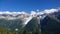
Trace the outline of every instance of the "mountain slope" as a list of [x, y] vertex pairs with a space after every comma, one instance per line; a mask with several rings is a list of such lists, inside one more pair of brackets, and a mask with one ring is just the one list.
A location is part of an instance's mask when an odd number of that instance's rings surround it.
[[60, 19], [59, 21], [58, 17], [54, 16], [56, 14], [52, 15], [47, 15], [41, 22], [41, 26], [42, 34], [60, 34], [60, 31], [59, 33], [60, 29]]

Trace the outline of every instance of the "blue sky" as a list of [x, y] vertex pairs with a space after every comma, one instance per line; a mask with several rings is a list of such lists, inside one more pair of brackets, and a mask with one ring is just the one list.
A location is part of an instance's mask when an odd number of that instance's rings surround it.
[[30, 12], [31, 10], [35, 10], [36, 12], [37, 9], [42, 10], [54, 8], [59, 8], [60, 6], [60, 0], [0, 0], [0, 11], [23, 11]]

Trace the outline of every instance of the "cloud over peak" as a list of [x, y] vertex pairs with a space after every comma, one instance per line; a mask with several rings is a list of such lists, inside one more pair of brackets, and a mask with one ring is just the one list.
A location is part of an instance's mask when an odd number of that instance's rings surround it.
[[43, 13], [51, 13], [58, 12], [58, 9], [48, 9], [50, 10], [47, 9], [43, 11], [45, 12]]
[[16, 12], [4, 11], [0, 11], [0, 16], [4, 17], [6, 17], [1, 15], [4, 14], [5, 14], [9, 16], [10, 15], [15, 16], [19, 15], [17, 16], [20, 16], [20, 14], [24, 14], [25, 16], [29, 15], [28, 16], [32, 15], [36, 16], [37, 15], [49, 14], [56, 12], [58, 12], [58, 10], [60, 10], [60, 9], [47, 9], [46, 9], [42, 11], [36, 10], [38, 11], [31, 11], [31, 13], [30, 14], [23, 11], [21, 12]]
[[[50, 13], [57, 12], [59, 10], [60, 10], [60, 9], [44, 9], [46, 10], [41, 11], [37, 10], [37, 12], [35, 11], [31, 11], [30, 15], [31, 14], [40, 13]], [[0, 11], [0, 14], [25, 14], [27, 13], [23, 11], [21, 12], [16, 12], [4, 11]]]
[[4, 11], [0, 11], [0, 14], [25, 14], [25, 12], [16, 12]]

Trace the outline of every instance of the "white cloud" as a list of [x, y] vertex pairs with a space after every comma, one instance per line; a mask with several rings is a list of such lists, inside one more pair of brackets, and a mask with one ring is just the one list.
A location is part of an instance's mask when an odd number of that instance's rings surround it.
[[[48, 14], [56, 12], [58, 12], [58, 10], [60, 10], [60, 9], [47, 9], [46, 9], [42, 11], [36, 10], [39, 12], [33, 11], [31, 11], [30, 15], [35, 15], [33, 16], [39, 15]], [[23, 14], [27, 15], [30, 14], [25, 12], [25, 11], [20, 12], [16, 12], [4, 11], [0, 11], [0, 14], [10, 14], [14, 16], [18, 15], [19, 14]], [[0, 15], [0, 17], [1, 17], [1, 16]]]
[[58, 12], [58, 10], [56, 9], [50, 9], [48, 10], [49, 9], [45, 10], [42, 12], [47, 13], [49, 14], [50, 13]]
[[33, 15], [37, 13], [35, 11], [31, 11], [31, 15]]
[[26, 12], [16, 12], [4, 11], [0, 11], [0, 14], [26, 14]]
[[[31, 10], [31, 14], [41, 13], [40, 14], [46, 13], [50, 13], [57, 12], [59, 10], [57, 9], [44, 9], [46, 10], [40, 12], [38, 11], [40, 10], [36, 10], [39, 12], [32, 11]], [[20, 12], [16, 12], [4, 11], [0, 11], [0, 14], [29, 14], [25, 12], [24, 11]]]
[[11, 14], [11, 12], [7, 11], [0, 11], [0, 14]]

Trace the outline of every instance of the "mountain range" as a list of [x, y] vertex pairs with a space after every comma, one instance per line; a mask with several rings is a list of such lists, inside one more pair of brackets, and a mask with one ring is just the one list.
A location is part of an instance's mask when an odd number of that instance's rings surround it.
[[16, 31], [14, 30], [19, 31], [21, 31], [25, 29], [29, 32], [32, 32], [36, 30], [37, 29], [43, 34], [60, 34], [60, 9], [48, 9], [50, 10], [39, 11], [41, 12], [37, 11], [37, 12], [32, 11], [31, 14], [29, 14], [25, 12], [7, 12], [9, 11], [5, 12], [0, 12], [0, 28], [6, 28], [10, 31]]

